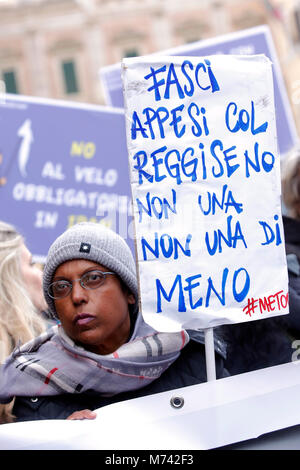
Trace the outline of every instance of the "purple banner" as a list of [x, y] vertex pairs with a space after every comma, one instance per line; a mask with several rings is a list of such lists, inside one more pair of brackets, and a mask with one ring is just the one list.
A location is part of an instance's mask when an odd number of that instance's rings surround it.
[[128, 162], [123, 111], [110, 108], [46, 100], [8, 95], [2, 95], [0, 103], [0, 152], [1, 156], [0, 173], [1, 182], [0, 191], [0, 219], [15, 225], [25, 237], [27, 245], [37, 260], [43, 261], [50, 245], [58, 235], [68, 227], [81, 221], [91, 221], [103, 223], [120, 233], [133, 248], [131, 219], [131, 193], [128, 172]]

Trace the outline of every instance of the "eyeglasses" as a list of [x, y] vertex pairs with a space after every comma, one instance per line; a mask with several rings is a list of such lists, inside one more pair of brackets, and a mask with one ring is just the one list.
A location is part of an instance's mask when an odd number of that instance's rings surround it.
[[91, 290], [99, 288], [104, 282], [106, 278], [106, 275], [112, 275], [116, 273], [110, 272], [104, 272], [97, 270], [93, 270], [88, 272], [81, 276], [82, 277], [73, 281], [59, 280], [51, 283], [48, 289], [48, 294], [51, 298], [55, 299], [59, 299], [63, 298], [67, 296], [72, 292], [73, 282], [79, 281], [81, 286], [85, 289]]

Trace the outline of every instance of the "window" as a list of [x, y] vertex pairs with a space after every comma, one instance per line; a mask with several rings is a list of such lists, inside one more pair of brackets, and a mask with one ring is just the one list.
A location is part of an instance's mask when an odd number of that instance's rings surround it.
[[190, 37], [185, 39], [185, 43], [188, 44], [193, 43], [200, 40], [202, 38], [198, 37]]
[[64, 83], [65, 93], [70, 94], [74, 93], [78, 93], [79, 89], [76, 74], [75, 65], [73, 61], [63, 61], [62, 64]]
[[17, 82], [16, 79], [16, 75], [15, 71], [11, 70], [6, 70], [8, 71], [3, 71], [2, 76], [2, 78], [5, 84], [5, 87], [6, 93], [10, 93], [17, 94], [18, 92]]

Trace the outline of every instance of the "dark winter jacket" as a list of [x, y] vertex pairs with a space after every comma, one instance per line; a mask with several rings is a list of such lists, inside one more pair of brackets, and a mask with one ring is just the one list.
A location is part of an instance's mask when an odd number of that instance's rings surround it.
[[[187, 345], [181, 352], [179, 357], [161, 376], [161, 377], [147, 386], [141, 389], [120, 394], [110, 397], [104, 397], [92, 391], [82, 394], [68, 394], [46, 397], [16, 397], [13, 412], [16, 417], [16, 421], [38, 420], [49, 419], [64, 419], [74, 412], [84, 409], [94, 410], [106, 405], [112, 404], [118, 402], [187, 386], [206, 382], [206, 371], [204, 338], [202, 332], [188, 331], [190, 335], [191, 339]], [[222, 378], [229, 375], [224, 366], [224, 359], [226, 355], [226, 349], [224, 344], [215, 333], [215, 344], [216, 372], [217, 378]]]
[[223, 335], [227, 343], [227, 357], [224, 364], [230, 375], [235, 375], [290, 362], [294, 351], [292, 348], [292, 341], [286, 329], [285, 322], [287, 315], [275, 317], [236, 324], [226, 325], [222, 327]]

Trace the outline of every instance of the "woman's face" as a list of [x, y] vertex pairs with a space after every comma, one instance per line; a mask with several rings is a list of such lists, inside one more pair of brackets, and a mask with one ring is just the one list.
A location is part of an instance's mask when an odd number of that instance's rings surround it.
[[79, 279], [86, 273], [95, 269], [104, 272], [110, 271], [103, 266], [91, 261], [82, 259], [66, 261], [58, 267], [54, 275], [52, 282], [59, 280], [65, 280], [73, 282], [71, 293], [62, 299], [55, 299], [55, 307], [63, 328], [69, 337], [89, 350], [98, 354], [108, 354], [113, 352], [128, 340], [130, 329], [129, 304], [135, 304], [135, 297], [125, 289], [123, 287], [117, 275], [107, 275], [103, 284], [96, 289], [92, 289], [88, 290], [82, 287], [79, 281], [74, 281]]
[[42, 283], [42, 272], [32, 261], [32, 256], [30, 252], [24, 244], [21, 247], [21, 253], [20, 257], [21, 265], [21, 272], [24, 284], [26, 289], [33, 304], [38, 311], [41, 312], [47, 309], [47, 305], [43, 294]]

